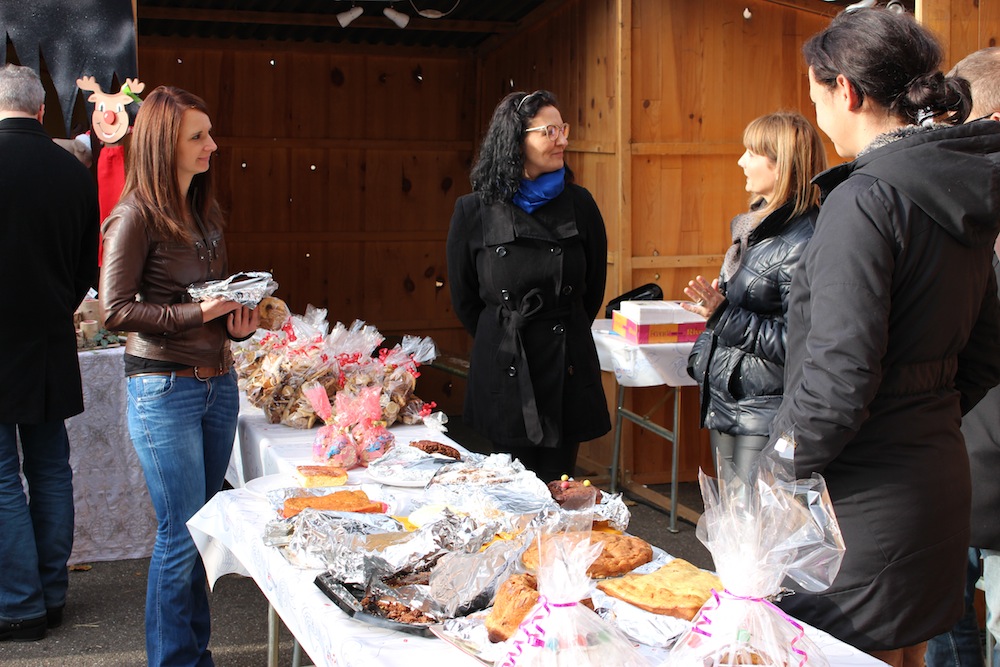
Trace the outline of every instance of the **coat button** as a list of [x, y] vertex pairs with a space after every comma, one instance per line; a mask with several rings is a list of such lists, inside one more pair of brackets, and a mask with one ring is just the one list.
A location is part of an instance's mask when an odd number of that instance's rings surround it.
[[563, 287], [561, 291], [564, 296], [568, 296], [572, 294], [573, 290], [573, 288], [571, 285], [567, 285]]
[[496, 248], [496, 254], [500, 257], [504, 257], [507, 253], [507, 249], [503, 246], [500, 246]]
[[550, 249], [551, 252], [557, 256], [562, 254], [563, 250], [561, 246], [555, 246]]
[[509, 301], [510, 299], [510, 294], [508, 290], [502, 288], [501, 292], [501, 296], [504, 301]]
[[561, 324], [557, 324], [552, 328], [552, 332], [557, 335], [562, 335], [564, 332], [564, 326]]
[[574, 366], [570, 365], [567, 369], [567, 373], [571, 376], [574, 375]]
[[515, 366], [511, 365], [507, 370], [507, 373], [509, 377], [515, 377], [517, 374], [517, 370]]

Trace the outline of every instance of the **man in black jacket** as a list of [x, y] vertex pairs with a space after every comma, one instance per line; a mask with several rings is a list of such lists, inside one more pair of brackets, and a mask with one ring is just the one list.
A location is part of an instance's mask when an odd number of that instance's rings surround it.
[[[0, 349], [5, 357], [0, 369], [0, 619], [0, 640], [30, 641], [44, 638], [47, 628], [60, 624], [68, 583], [67, 563], [72, 549], [74, 522], [72, 478], [64, 419], [84, 411], [73, 314], [96, 277], [99, 216], [96, 189], [89, 171], [51, 139], [42, 128], [44, 88], [31, 68], [8, 65], [0, 70], [0, 284], [4, 290], [7, 320], [0, 330]], [[28, 486], [27, 498], [20, 477], [22, 470]], [[23, 461], [18, 456], [18, 439]]]
[[[988, 629], [995, 639], [1000, 633], [1000, 516], [1000, 396], [1000, 386], [993, 388], [963, 419], [962, 430], [970, 458], [972, 485], [971, 546], [966, 597], [966, 614], [951, 630], [930, 640], [925, 658], [927, 667], [980, 667], [983, 663], [982, 646], [976, 612], [973, 605], [976, 582], [984, 575], [988, 612]], [[959, 76], [969, 81], [972, 91], [973, 106], [968, 122], [1000, 121], [1000, 47], [990, 47], [979, 50], [967, 56], [954, 67], [949, 76]], [[1000, 284], [1000, 266], [996, 253], [1000, 253], [1000, 237], [995, 246], [993, 266]], [[1000, 665], [1000, 650], [994, 648], [992, 665]]]

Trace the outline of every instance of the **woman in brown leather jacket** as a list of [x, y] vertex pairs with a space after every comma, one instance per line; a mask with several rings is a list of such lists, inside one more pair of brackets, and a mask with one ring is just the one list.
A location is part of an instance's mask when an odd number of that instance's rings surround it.
[[228, 340], [246, 338], [257, 329], [258, 313], [235, 302], [219, 299], [192, 304], [186, 288], [191, 284], [228, 276], [227, 255], [222, 233], [223, 220], [210, 179], [209, 162], [217, 147], [210, 134], [211, 123], [203, 100], [177, 88], [159, 87], [148, 96], [137, 115], [123, 197], [104, 224], [104, 256], [101, 278], [101, 303], [109, 329], [129, 331], [125, 354], [130, 435], [142, 466], [158, 520], [158, 529], [149, 571], [146, 607], [146, 642], [148, 665], [213, 665], [209, 647], [210, 623], [204, 567], [185, 522], [221, 488], [233, 445], [238, 411], [238, 393]]

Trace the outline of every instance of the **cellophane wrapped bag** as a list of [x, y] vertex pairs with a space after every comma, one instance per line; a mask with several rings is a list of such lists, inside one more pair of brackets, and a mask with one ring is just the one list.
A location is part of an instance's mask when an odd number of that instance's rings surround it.
[[[252, 338], [232, 345], [241, 390], [245, 390], [250, 403], [262, 409], [270, 423], [280, 423], [297, 428], [312, 428], [319, 417], [302, 388], [317, 383], [325, 389], [331, 402], [342, 392], [357, 396], [372, 386], [379, 388], [380, 423], [387, 428], [397, 421], [409, 424], [421, 423], [443, 431], [447, 417], [442, 413], [433, 411], [436, 406], [433, 402], [425, 403], [414, 394], [419, 365], [433, 361], [438, 352], [431, 338], [404, 336], [401, 342], [390, 349], [379, 348], [384, 338], [376, 328], [361, 321], [355, 321], [348, 327], [338, 321], [328, 333], [327, 310], [309, 306], [303, 316], [291, 315], [278, 331], [259, 330]], [[366, 430], [366, 450], [376, 458], [385, 448], [386, 435], [373, 422]], [[344, 435], [357, 436], [361, 433], [335, 433], [328, 428], [324, 434], [344, 445]]]
[[[539, 598], [508, 642], [509, 649], [505, 656], [494, 663], [497, 667], [648, 667], [648, 663], [621, 632], [580, 602], [591, 596], [593, 584], [586, 571], [601, 553], [602, 544], [590, 542], [592, 515], [586, 512], [577, 512], [583, 519], [565, 516], [549, 530], [539, 532], [539, 565], [537, 575]], [[555, 539], [540, 539], [545, 532], [556, 533]]]
[[771, 600], [781, 594], [786, 575], [810, 592], [826, 590], [839, 572], [844, 552], [844, 544], [824, 479], [815, 472], [810, 479], [796, 480], [793, 463], [794, 446], [792, 437], [786, 435], [763, 451], [748, 481], [740, 478], [727, 463], [717, 479], [698, 473], [706, 510], [697, 524], [697, 536], [711, 553], [724, 589], [713, 593], [693, 621], [691, 627], [679, 638], [662, 667], [721, 667], [756, 664], [778, 667], [823, 667], [829, 664], [822, 652], [805, 634], [802, 624], [779, 609]]

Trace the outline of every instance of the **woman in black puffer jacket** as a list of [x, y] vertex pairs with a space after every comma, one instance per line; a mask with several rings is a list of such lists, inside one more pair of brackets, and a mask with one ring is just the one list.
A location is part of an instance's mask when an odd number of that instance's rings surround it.
[[733, 244], [727, 251], [719, 279], [710, 282], [698, 275], [684, 291], [694, 302], [682, 306], [707, 318], [706, 330], [698, 339], [689, 358], [688, 372], [701, 386], [701, 425], [709, 429], [716, 467], [728, 476], [727, 461], [744, 479], [768, 439], [770, 424], [783, 396], [787, 296], [794, 269], [812, 235], [818, 211], [819, 192], [810, 179], [826, 167], [825, 150], [817, 131], [802, 115], [792, 112], [777, 112], [757, 118], [744, 130], [743, 142], [746, 150], [738, 162], [747, 177], [746, 188], [751, 194], [749, 211], [735, 217], [731, 223]]

